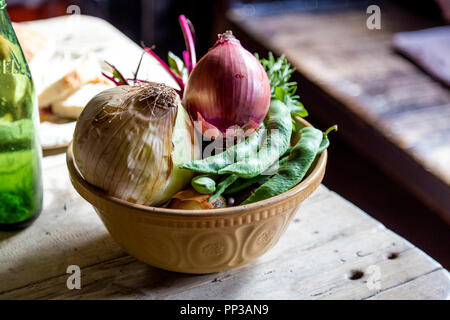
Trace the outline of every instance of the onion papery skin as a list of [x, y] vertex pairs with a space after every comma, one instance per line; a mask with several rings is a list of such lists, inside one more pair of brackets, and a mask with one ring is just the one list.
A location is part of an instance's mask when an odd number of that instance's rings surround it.
[[218, 196], [216, 199], [209, 203], [210, 194], [201, 194], [191, 188], [191, 189], [182, 190], [174, 195], [169, 203], [169, 208], [175, 209], [192, 210], [202, 210], [207, 209], [222, 208], [226, 207], [226, 201], [222, 196]]
[[[133, 203], [156, 206], [163, 204], [192, 180], [192, 173], [187, 170], [180, 169], [181, 164], [195, 158], [192, 122], [183, 107], [175, 90], [164, 85], [151, 83], [147, 86], [120, 86], [103, 91], [89, 102], [78, 119], [74, 133], [73, 150], [76, 166], [84, 178], [91, 184], [105, 191], [110, 195]], [[160, 103], [159, 99], [165, 94], [166, 103]], [[158, 95], [161, 91], [157, 88], [162, 88], [164, 94]]]
[[242, 47], [239, 41], [231, 35], [231, 31], [219, 36], [219, 40], [197, 64], [190, 75], [183, 96], [183, 104], [188, 111], [193, 121], [202, 121], [202, 134], [209, 138], [219, 135], [225, 135], [228, 129], [241, 129], [248, 135], [262, 122], [268, 111], [270, 100], [270, 84], [266, 72], [256, 57]]

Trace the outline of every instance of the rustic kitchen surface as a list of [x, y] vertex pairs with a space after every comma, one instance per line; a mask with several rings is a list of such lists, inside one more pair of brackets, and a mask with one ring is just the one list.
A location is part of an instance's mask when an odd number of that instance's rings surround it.
[[[44, 209], [39, 219], [30, 227], [20, 232], [0, 233], [0, 299], [220, 299], [448, 299], [450, 292], [450, 277], [447, 270], [409, 242], [390, 231], [349, 202], [322, 185], [313, 195], [304, 202], [278, 244], [261, 258], [245, 266], [225, 272], [203, 275], [188, 275], [169, 272], [148, 266], [125, 253], [111, 238], [91, 206], [77, 194], [70, 183], [64, 154], [44, 158], [43, 167], [45, 194]], [[70, 264], [81, 267], [81, 289], [68, 290], [66, 282], [71, 274], [66, 273]]]
[[252, 43], [255, 51], [269, 50], [277, 54], [284, 53], [297, 69], [302, 100], [311, 110], [311, 116], [327, 124], [338, 122], [340, 126], [340, 133], [350, 145], [373, 161], [389, 175], [400, 181], [403, 186], [440, 214], [443, 220], [450, 221], [450, 91], [445, 84], [422, 70], [393, 48], [396, 33], [437, 27], [443, 22], [385, 1], [380, 1], [381, 29], [370, 29], [365, 26], [369, 15], [365, 12], [368, 7], [349, 2], [347, 6], [323, 8], [323, 10], [313, 10], [307, 7], [301, 8], [290, 2], [283, 3], [242, 6], [229, 12], [228, 23], [248, 43]]
[[[450, 290], [450, 274], [438, 263], [407, 241], [389, 230], [352, 204], [322, 185], [301, 206], [279, 243], [265, 255], [245, 266], [218, 273], [194, 276], [170, 272], [151, 267], [126, 254], [111, 238], [91, 206], [75, 192], [69, 180], [64, 153], [43, 158], [44, 195], [44, 210], [36, 222], [27, 229], [17, 232], [0, 232], [0, 299], [217, 299], [448, 299]], [[79, 28], [64, 28], [72, 16], [36, 22], [38, 28], [61, 33], [64, 29], [71, 33], [59, 39], [70, 40], [75, 47], [77, 39], [83, 40], [82, 34], [89, 34], [89, 41], [100, 55], [112, 47], [108, 40], [122, 41], [124, 51], [137, 52], [139, 48], [105, 21], [80, 15]], [[73, 265], [79, 266], [81, 270], [81, 289], [68, 290], [68, 268]]]

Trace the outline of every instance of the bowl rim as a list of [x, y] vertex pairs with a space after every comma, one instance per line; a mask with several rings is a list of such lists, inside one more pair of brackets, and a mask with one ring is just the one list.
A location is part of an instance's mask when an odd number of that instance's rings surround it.
[[[319, 179], [326, 166], [327, 160], [327, 150], [321, 153], [317, 161], [315, 166], [308, 176], [296, 186], [276, 196], [245, 205], [240, 205], [232, 207], [212, 209], [196, 210], [191, 210], [173, 209], [160, 207], [156, 207], [139, 204], [135, 204], [119, 198], [109, 195], [104, 191], [92, 185], [83, 178], [75, 165], [73, 155], [72, 142], [69, 143], [66, 154], [66, 162], [72, 183], [79, 194], [89, 202], [93, 204], [83, 196], [75, 185], [73, 179], [84, 188], [88, 192], [96, 198], [102, 201], [110, 202], [120, 207], [127, 208], [147, 214], [156, 214], [175, 217], [214, 217], [245, 212], [249, 210], [265, 207], [281, 202], [299, 193], [307, 188], [317, 180]], [[311, 124], [302, 118], [296, 117], [298, 121], [307, 126], [313, 127]]]

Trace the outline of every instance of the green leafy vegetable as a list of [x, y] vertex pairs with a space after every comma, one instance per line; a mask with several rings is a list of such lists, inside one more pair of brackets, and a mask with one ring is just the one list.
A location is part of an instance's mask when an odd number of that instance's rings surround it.
[[268, 134], [262, 145], [256, 153], [231, 164], [223, 168], [218, 171], [219, 174], [234, 174], [241, 178], [252, 178], [262, 173], [283, 155], [289, 147], [292, 131], [292, 123], [290, 120], [289, 111], [285, 104], [275, 99], [270, 102], [268, 115], [264, 121]]
[[214, 193], [208, 200], [210, 202], [214, 201], [217, 197], [218, 197], [232, 184], [239, 178], [237, 175], [231, 174], [225, 178], [218, 184], [216, 189]]
[[187, 69], [182, 59], [180, 58], [170, 51], [168, 53], [168, 63], [171, 70], [182, 79], [184, 83], [186, 83], [188, 79], [189, 74]]
[[[267, 59], [259, 58], [259, 54], [255, 53], [256, 58], [258, 58], [267, 73], [270, 82], [272, 99], [276, 99], [284, 103], [289, 109], [292, 116], [306, 117], [308, 113], [302, 103], [298, 100], [300, 96], [296, 95], [297, 87], [297, 83], [293, 81], [289, 81], [291, 75], [295, 72], [295, 68], [292, 67], [287, 60], [284, 55], [280, 56], [276, 60], [270, 51]], [[296, 129], [294, 125], [293, 129]]]
[[115, 66], [110, 63], [106, 61], [104, 62], [111, 67], [113, 71], [112, 74], [112, 76], [113, 80], [111, 79], [109, 79], [113, 81], [115, 82], [127, 85], [129, 85], [128, 81], [127, 80], [120, 72]]
[[191, 186], [199, 193], [204, 194], [208, 194], [213, 193], [216, 189], [216, 183], [214, 179], [207, 175], [201, 175], [193, 178], [191, 182]]
[[320, 130], [310, 127], [305, 127], [300, 130], [301, 138], [293, 148], [289, 156], [287, 161], [280, 166], [278, 173], [265, 183], [256, 189], [242, 204], [248, 204], [270, 198], [291, 189], [301, 182], [314, 160], [319, 150], [321, 142], [323, 139], [324, 135]]

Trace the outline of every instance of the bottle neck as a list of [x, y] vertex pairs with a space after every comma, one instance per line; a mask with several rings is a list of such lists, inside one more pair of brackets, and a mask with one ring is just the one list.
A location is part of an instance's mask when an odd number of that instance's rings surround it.
[[6, 6], [6, 1], [4, 0], [0, 0], [0, 10], [5, 8]]

